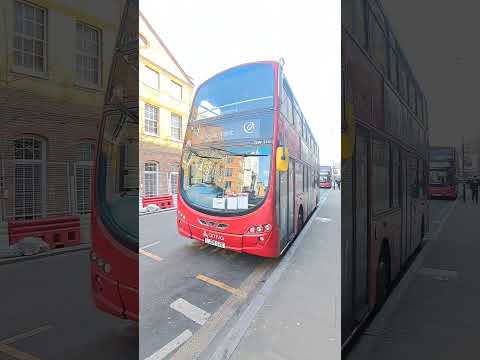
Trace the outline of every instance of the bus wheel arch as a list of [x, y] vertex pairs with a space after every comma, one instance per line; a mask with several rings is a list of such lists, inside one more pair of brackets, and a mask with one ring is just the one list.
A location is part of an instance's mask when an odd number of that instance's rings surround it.
[[376, 301], [377, 305], [381, 305], [386, 299], [391, 283], [391, 259], [390, 248], [389, 243], [387, 239], [383, 239], [380, 254], [378, 258], [377, 270], [376, 275], [377, 280], [376, 283]]

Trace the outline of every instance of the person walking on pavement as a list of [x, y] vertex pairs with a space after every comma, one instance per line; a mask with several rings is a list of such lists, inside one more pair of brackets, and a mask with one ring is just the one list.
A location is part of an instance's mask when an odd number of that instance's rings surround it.
[[479, 176], [474, 176], [474, 177], [472, 180], [470, 185], [472, 193], [472, 201], [473, 203], [478, 204], [478, 188], [480, 184], [478, 177]]
[[338, 179], [335, 180], [339, 191], [340, 189], [341, 191], [340, 184], [341, 183], [340, 179], [336, 178]]

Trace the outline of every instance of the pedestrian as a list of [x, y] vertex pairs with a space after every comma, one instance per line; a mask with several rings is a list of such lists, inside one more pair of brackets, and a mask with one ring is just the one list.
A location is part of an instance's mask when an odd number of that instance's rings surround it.
[[335, 191], [336, 187], [336, 180], [335, 178], [333, 182], [332, 180], [333, 184], [333, 188]]
[[340, 190], [342, 189], [340, 187], [341, 181], [340, 179], [336, 179], [336, 183], [339, 191]]
[[472, 191], [472, 201], [473, 203], [478, 204], [478, 188], [480, 184], [480, 182], [478, 178], [478, 176], [474, 176], [474, 177], [471, 182], [470, 186]]

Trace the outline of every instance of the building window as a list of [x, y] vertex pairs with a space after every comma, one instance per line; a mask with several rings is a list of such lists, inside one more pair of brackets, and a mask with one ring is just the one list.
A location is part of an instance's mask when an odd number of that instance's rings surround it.
[[154, 162], [146, 162], [144, 169], [144, 196], [158, 196], [158, 181], [159, 177], [158, 164]]
[[182, 100], [182, 86], [174, 81], [171, 81], [172, 89], [172, 94], [171, 94], [173, 98], [178, 100]]
[[173, 194], [177, 194], [177, 193], [178, 173], [174, 172], [171, 172], [169, 175], [169, 179], [170, 193]]
[[82, 22], [77, 22], [76, 27], [76, 78], [78, 82], [96, 85], [99, 85], [100, 79], [99, 75], [100, 73], [100, 34], [98, 30]]
[[159, 109], [156, 107], [149, 104], [145, 104], [145, 133], [156, 135], [158, 135], [158, 127]]
[[226, 168], [225, 171], [225, 176], [227, 177], [231, 177], [233, 173], [233, 169], [231, 168]]
[[77, 145], [76, 151], [75, 174], [76, 209], [78, 213], [83, 214], [89, 213], [91, 210], [91, 199], [90, 195], [91, 191], [91, 185], [94, 154], [94, 143], [90, 141], [88, 142], [83, 142]]
[[41, 73], [47, 73], [47, 13], [45, 9], [18, 1], [15, 1], [15, 25], [14, 48], [14, 63], [16, 67], [30, 72]]
[[44, 181], [45, 171], [45, 145], [43, 141], [35, 137], [26, 135], [14, 141], [15, 161], [15, 170], [14, 207], [15, 219], [20, 220], [34, 219], [40, 217], [44, 214], [44, 200], [42, 196], [45, 185]]
[[232, 182], [230, 181], [225, 181], [225, 190], [231, 189], [232, 185]]
[[182, 127], [182, 117], [176, 114], [172, 113], [171, 116], [171, 137], [175, 139], [179, 140], [181, 139]]
[[144, 84], [150, 87], [158, 90], [159, 88], [160, 81], [159, 80], [159, 73], [152, 69], [148, 67], [145, 67], [144, 75], [144, 79], [143, 80]]

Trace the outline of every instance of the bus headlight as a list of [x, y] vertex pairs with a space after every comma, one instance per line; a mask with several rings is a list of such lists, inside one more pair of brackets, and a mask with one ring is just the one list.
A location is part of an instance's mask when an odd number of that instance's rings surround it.
[[103, 271], [108, 274], [109, 273], [111, 272], [111, 265], [109, 263], [105, 263], [103, 267]]

